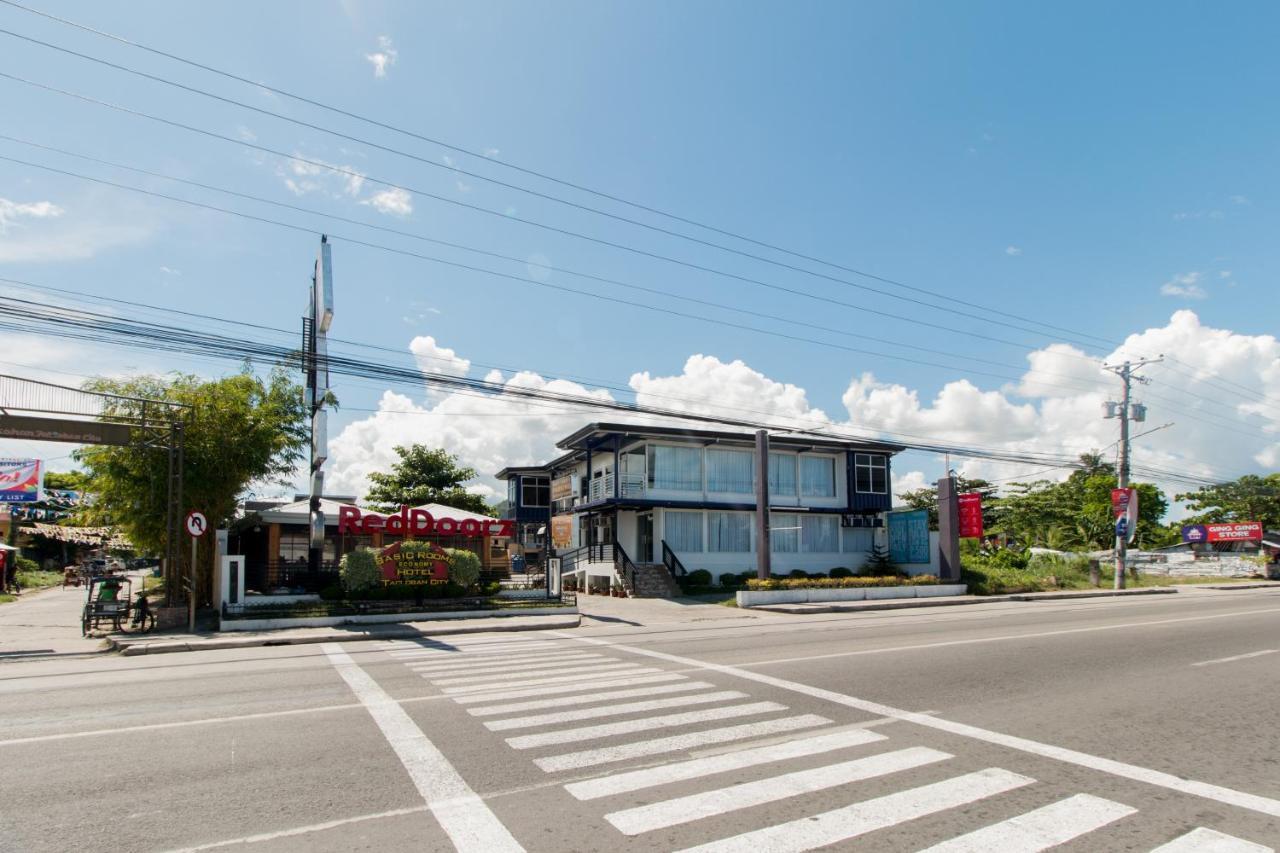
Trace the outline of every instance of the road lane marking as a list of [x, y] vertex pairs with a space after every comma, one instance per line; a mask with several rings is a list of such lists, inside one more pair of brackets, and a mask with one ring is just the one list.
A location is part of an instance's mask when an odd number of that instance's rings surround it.
[[[616, 670], [628, 670], [636, 667], [636, 663], [606, 657], [596, 662], [568, 667], [554, 665], [548, 670], [543, 666], [528, 673], [530, 678], [552, 677], [561, 674], [605, 673]], [[509, 682], [513, 679], [523, 679], [524, 668], [517, 667], [512, 671], [499, 672], [487, 671], [473, 675], [458, 675], [454, 673], [446, 673], [442, 678], [425, 672], [422, 676], [441, 686], [454, 685], [481, 684], [487, 682]]]
[[452, 659], [445, 662], [431, 661], [401, 661], [404, 665], [419, 672], [480, 671], [504, 667], [527, 666], [570, 660], [605, 660], [605, 656], [583, 649], [575, 649], [535, 655], [503, 656], [492, 659], [487, 658], [462, 660]]
[[725, 701], [750, 698], [747, 694], [737, 691], [721, 691], [694, 695], [616, 704], [584, 709], [510, 718], [483, 723], [490, 731], [504, 731], [598, 718]]
[[1190, 665], [1198, 667], [1249, 659], [1280, 652], [1280, 649], [1267, 649], [1228, 657], [1198, 662]]
[[1077, 751], [914, 712], [789, 680], [774, 677], [735, 666], [709, 663], [690, 658], [593, 638], [563, 635], [576, 639], [580, 642], [607, 647], [682, 665], [689, 668], [717, 672], [817, 698], [879, 716], [892, 717], [930, 728], [1148, 784], [1280, 818], [1280, 801], [1236, 790]]
[[561, 684], [508, 690], [496, 687], [491, 691], [453, 695], [448, 697], [461, 704], [471, 702], [484, 702], [540, 696], [598, 690], [602, 688], [627, 687], [632, 685], [687, 680], [685, 675], [665, 671], [652, 675], [603, 680], [598, 682]]
[[562, 657], [529, 659], [499, 663], [488, 663], [481, 665], [459, 665], [453, 664], [446, 666], [407, 663], [408, 668], [421, 675], [447, 677], [464, 673], [486, 674], [516, 671], [520, 672], [559, 668], [565, 669], [585, 664], [618, 663], [619, 661], [600, 655], [571, 655]]
[[787, 710], [787, 706], [774, 702], [766, 701], [752, 703], [608, 723], [507, 738], [506, 743], [516, 749], [527, 749], [633, 733], [770, 713]]
[[715, 687], [710, 682], [690, 681], [689, 682], [606, 692], [595, 692], [582, 695], [564, 696], [515, 703], [469, 708], [467, 712], [474, 716], [491, 716], [552, 708], [589, 704], [608, 700], [686, 692]]
[[920, 853], [1036, 853], [1065, 843], [1137, 812], [1135, 808], [1087, 794], [1079, 794], [1012, 818], [982, 828], [931, 847]]
[[1212, 830], [1200, 827], [1172, 841], [1152, 850], [1151, 853], [1274, 853], [1273, 848], [1247, 841]]
[[636, 835], [742, 809], [749, 808], [931, 764], [952, 758], [951, 754], [924, 747], [914, 747], [734, 785], [605, 814], [605, 819], [626, 835]]
[[517, 679], [512, 676], [507, 676], [507, 681], [476, 683], [455, 686], [443, 687], [443, 693], [451, 696], [464, 694], [489, 692], [497, 689], [510, 688], [535, 687], [576, 682], [589, 682], [598, 679], [627, 677], [661, 673], [662, 669], [653, 667], [640, 667], [633, 664], [619, 664], [615, 666], [598, 668], [590, 671], [580, 671], [572, 674], [528, 679]]
[[246, 836], [193, 846], [168, 850], [166, 853], [194, 853], [226, 847], [254, 844], [319, 832], [349, 824], [427, 812], [428, 806], [418, 806], [345, 818], [283, 830]]
[[832, 724], [828, 718], [812, 714], [802, 715], [629, 743], [535, 759], [534, 764], [546, 772], [594, 766], [628, 759], [684, 750], [713, 743], [723, 743]]
[[496, 851], [524, 851], [522, 847], [484, 802], [467, 784], [448, 760], [422, 732], [403, 708], [336, 643], [325, 643], [322, 648], [338, 673], [367, 710], [406, 770], [426, 804], [458, 850], [485, 853]]
[[681, 853], [745, 853], [804, 851], [838, 843], [854, 837], [1013, 790], [1034, 783], [1034, 779], [997, 768], [991, 768], [857, 803], [811, 817], [807, 817], [687, 849]]
[[696, 778], [859, 746], [886, 740], [884, 735], [864, 730], [852, 730], [823, 735], [803, 735], [784, 742], [647, 768], [624, 772], [565, 785], [565, 790], [577, 799], [586, 801]]

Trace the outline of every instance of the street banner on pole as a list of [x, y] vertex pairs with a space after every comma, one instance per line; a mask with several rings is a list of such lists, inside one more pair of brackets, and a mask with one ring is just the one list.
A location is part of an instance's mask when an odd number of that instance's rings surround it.
[[959, 509], [959, 537], [964, 538], [973, 538], [982, 539], [984, 535], [984, 523], [981, 493], [972, 492], [958, 495]]
[[1132, 543], [1136, 535], [1138, 516], [1138, 494], [1135, 488], [1117, 488], [1112, 490], [1112, 498], [1113, 516], [1117, 521], [1124, 516], [1125, 522], [1122, 534], [1119, 524], [1117, 524], [1117, 536], [1124, 535], [1127, 542]]
[[33, 503], [39, 501], [44, 472], [42, 460], [32, 459], [19, 459], [8, 458], [0, 460], [0, 503]]

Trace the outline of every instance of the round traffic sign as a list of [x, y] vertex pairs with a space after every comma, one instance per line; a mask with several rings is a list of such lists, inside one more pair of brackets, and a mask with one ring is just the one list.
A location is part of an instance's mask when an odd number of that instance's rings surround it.
[[204, 515], [197, 511], [190, 511], [186, 517], [185, 524], [187, 532], [194, 537], [199, 537], [207, 530], [207, 521]]

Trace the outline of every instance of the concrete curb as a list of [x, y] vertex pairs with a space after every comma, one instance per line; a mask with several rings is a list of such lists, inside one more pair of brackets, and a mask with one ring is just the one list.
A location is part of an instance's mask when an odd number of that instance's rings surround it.
[[537, 617], [546, 620], [533, 623], [518, 621], [519, 617], [501, 617], [503, 622], [483, 625], [419, 623], [403, 623], [384, 625], [370, 625], [368, 629], [353, 630], [303, 629], [317, 632], [291, 636], [287, 634], [244, 636], [222, 636], [184, 640], [172, 639], [134, 640], [130, 638], [110, 638], [111, 649], [125, 656], [272, 646], [300, 645], [330, 642], [352, 642], [397, 639], [419, 639], [461, 634], [543, 630], [560, 630], [579, 627], [582, 618], [576, 614], [567, 618]]
[[1116, 597], [1158, 594], [1174, 594], [1180, 590], [1170, 587], [1150, 587], [1146, 588], [1115, 590], [1104, 590], [1077, 592], [1068, 591], [1058, 592], [1026, 593], [1012, 594], [1007, 596], [1008, 600], [1018, 601], [1061, 600]]
[[1127, 590], [1105, 590], [1074, 592], [1027, 593], [984, 596], [947, 597], [854, 602], [835, 602], [819, 604], [785, 604], [752, 606], [750, 610], [760, 610], [798, 615], [802, 614], [870, 611], [1015, 602], [1033, 602], [1041, 600], [1061, 600], [1107, 598], [1141, 595], [1178, 593], [1179, 589], [1164, 587], [1155, 587]]

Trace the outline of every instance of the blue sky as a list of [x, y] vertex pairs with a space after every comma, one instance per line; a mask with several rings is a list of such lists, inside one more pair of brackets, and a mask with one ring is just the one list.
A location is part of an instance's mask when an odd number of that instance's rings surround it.
[[[170, 3], [29, 1], [41, 9], [484, 154], [474, 158], [319, 111], [0, 5], [0, 26], [388, 146], [803, 266], [811, 265], [502, 169], [507, 161], [879, 276], [1109, 340], [1168, 327], [1176, 309], [1193, 309], [1202, 327], [1236, 333], [1218, 374], [1272, 395], [1276, 300], [1280, 118], [1273, 107], [1280, 71], [1273, 36], [1280, 13], [1272, 4], [758, 3]], [[0, 153], [511, 273], [943, 365], [920, 365], [659, 315], [336, 242], [336, 336], [401, 348], [421, 334], [479, 364], [625, 383], [636, 372], [679, 377], [690, 355], [705, 354], [805, 389], [807, 405], [848, 420], [842, 397], [861, 374], [916, 392], [924, 412], [889, 408], [864, 422], [885, 429], [932, 429], [941, 439], [1059, 450], [1069, 445], [1004, 433], [1003, 419], [1035, 409], [1031, 435], [1077, 423], [1052, 419], [1045, 399], [963, 371], [965, 355], [1009, 365], [977, 368], [1012, 375], [1026, 368], [1028, 353], [1072, 334], [1008, 329], [1022, 322], [958, 305], [995, 323], [912, 304], [642, 230], [79, 60], [0, 34], [0, 70], [390, 181], [408, 193], [377, 197], [388, 188], [334, 173], [297, 174], [298, 164], [0, 79], [7, 134], [334, 214], [791, 319], [941, 350], [950, 356], [924, 355], [579, 280], [189, 189], [1, 141]], [[316, 237], [151, 199], [0, 161], [0, 276], [295, 329]], [[1151, 392], [1171, 395], [1158, 423], [1183, 417], [1151, 464], [1213, 453], [1211, 423], [1233, 423], [1254, 436], [1214, 462], [1224, 475], [1273, 466], [1277, 410], [1238, 411], [1241, 399], [1208, 375], [1197, 399], [1184, 376], [1157, 368]], [[871, 315], [630, 254], [429, 199], [424, 191], [806, 292], [1019, 343], [1016, 347]], [[214, 364], [41, 348], [24, 339], [7, 359], [80, 374], [104, 368], [222, 370]], [[986, 429], [954, 427], [935, 396], [966, 376], [985, 393]], [[382, 388], [339, 384], [344, 406], [333, 433], [377, 405]], [[823, 273], [933, 302], [940, 301], [828, 268]], [[922, 456], [908, 463], [932, 480], [938, 464]], [[508, 452], [491, 448], [473, 456], [485, 464]], [[1110, 356], [1117, 346], [1099, 343], [1088, 354]], [[1183, 340], [1170, 331], [1147, 342]]]

